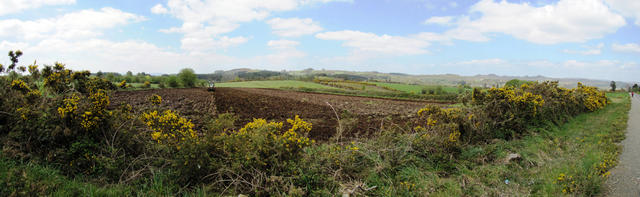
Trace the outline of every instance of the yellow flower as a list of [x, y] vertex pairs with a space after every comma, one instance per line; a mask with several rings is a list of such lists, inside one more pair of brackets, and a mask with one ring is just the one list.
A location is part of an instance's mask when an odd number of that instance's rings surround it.
[[151, 96], [150, 99], [151, 103], [154, 105], [160, 105], [162, 101], [162, 98], [158, 95], [155, 94]]

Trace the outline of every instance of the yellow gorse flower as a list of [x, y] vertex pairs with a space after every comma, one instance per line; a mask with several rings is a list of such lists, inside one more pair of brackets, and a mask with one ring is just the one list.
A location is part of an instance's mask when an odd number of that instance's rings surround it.
[[153, 95], [149, 98], [151, 103], [154, 105], [160, 105], [162, 103], [162, 99], [161, 96], [155, 94]]
[[11, 82], [11, 88], [15, 90], [22, 91], [24, 93], [25, 93], [31, 90], [28, 86], [24, 81], [20, 79], [16, 79]]
[[147, 113], [143, 113], [141, 119], [152, 131], [151, 135], [152, 139], [159, 143], [176, 144], [181, 141], [184, 141], [193, 139], [197, 139], [197, 133], [193, 130], [194, 124], [189, 120], [185, 118], [181, 117], [175, 112], [170, 110], [166, 110], [161, 115], [158, 111], [154, 111]]
[[61, 117], [64, 118], [69, 114], [71, 114], [75, 112], [75, 109], [76, 111], [78, 107], [78, 103], [80, 99], [78, 95], [76, 94], [72, 94], [70, 97], [63, 100], [63, 106], [58, 108], [57, 110]]

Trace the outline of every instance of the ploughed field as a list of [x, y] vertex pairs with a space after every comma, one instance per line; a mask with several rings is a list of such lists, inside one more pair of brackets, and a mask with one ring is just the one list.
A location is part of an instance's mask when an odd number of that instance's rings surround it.
[[[430, 102], [410, 101], [337, 95], [298, 92], [270, 89], [236, 88], [216, 88], [216, 92], [209, 92], [203, 88], [193, 88], [189, 89], [158, 89], [135, 91], [123, 91], [115, 92], [111, 99], [111, 108], [116, 108], [122, 103], [128, 103], [138, 110], [153, 108], [149, 100], [150, 95], [156, 94], [162, 97], [161, 108], [175, 110], [193, 121], [197, 128], [201, 128], [209, 120], [217, 116], [217, 114], [229, 112], [238, 115], [240, 118], [235, 127], [240, 127], [256, 118], [262, 118], [275, 121], [284, 121], [297, 115], [314, 124], [309, 137], [319, 140], [326, 140], [335, 134], [338, 127], [342, 125], [344, 137], [365, 136], [379, 131], [381, 127], [398, 126], [403, 126], [408, 123], [415, 120], [416, 112]], [[339, 125], [336, 113], [341, 120]]]

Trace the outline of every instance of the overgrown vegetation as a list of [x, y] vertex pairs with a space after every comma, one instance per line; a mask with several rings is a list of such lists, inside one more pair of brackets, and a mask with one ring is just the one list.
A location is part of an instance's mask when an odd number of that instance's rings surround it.
[[[465, 104], [455, 108], [428, 106], [417, 112], [419, 119], [413, 124], [386, 128], [367, 138], [336, 138], [318, 143], [307, 137], [314, 125], [298, 116], [279, 123], [258, 118], [239, 129], [232, 129], [237, 117], [231, 114], [220, 114], [198, 130], [193, 123], [178, 112], [162, 108], [162, 98], [157, 95], [150, 97], [146, 107], [135, 109], [126, 103], [110, 109], [109, 93], [118, 87], [107, 80], [84, 71], [73, 71], [58, 63], [39, 70], [37, 65], [29, 65], [29, 72], [15, 69], [20, 52], [10, 52], [12, 64], [6, 69], [8, 75], [0, 77], [0, 137], [2, 145], [0, 164], [0, 191], [10, 195], [34, 194], [79, 195], [212, 195], [248, 194], [254, 196], [329, 196], [339, 194], [385, 196], [402, 196], [425, 195], [445, 196], [556, 195], [563, 193], [578, 195], [596, 195], [611, 166], [615, 165], [619, 148], [615, 143], [622, 140], [630, 101], [625, 94], [610, 94], [611, 100], [595, 88], [581, 85], [573, 89], [560, 88], [556, 82], [529, 83], [516, 87], [510, 86], [485, 90], [475, 89], [461, 97]], [[519, 153], [513, 160], [504, 160], [507, 153]], [[125, 80], [119, 88], [128, 88]]]

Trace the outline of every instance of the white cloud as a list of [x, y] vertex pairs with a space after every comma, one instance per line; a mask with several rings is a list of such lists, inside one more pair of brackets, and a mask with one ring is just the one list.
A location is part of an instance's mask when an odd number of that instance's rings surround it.
[[195, 49], [204, 50], [204, 48], [196, 48], [188, 46], [191, 43], [204, 42], [209, 39], [219, 39], [222, 34], [230, 33], [240, 26], [241, 23], [249, 22], [259, 20], [263, 20], [269, 16], [274, 12], [287, 11], [293, 10], [303, 6], [317, 3], [340, 2], [351, 2], [353, 1], [335, 0], [169, 0], [166, 5], [169, 14], [183, 21], [182, 27], [175, 27], [160, 31], [165, 32], [173, 32], [186, 34], [182, 40], [183, 49], [191, 50]]
[[615, 51], [622, 52], [639, 53], [640, 53], [640, 45], [633, 43], [629, 43], [627, 44], [612, 44], [612, 49]]
[[161, 4], [159, 4], [155, 5], [155, 6], [151, 8], [151, 12], [155, 14], [166, 14], [168, 13], [168, 9], [166, 8]]
[[273, 30], [274, 34], [284, 37], [297, 37], [305, 35], [313, 34], [324, 29], [317, 24], [310, 18], [289, 18], [285, 19], [281, 18], [274, 18], [267, 21], [267, 24], [269, 24]]
[[604, 43], [601, 43], [595, 46], [582, 46], [585, 50], [580, 51], [578, 50], [572, 50], [566, 49], [562, 51], [565, 53], [572, 54], [591, 55], [597, 55], [601, 54], [602, 48], [604, 47]]
[[453, 17], [449, 16], [436, 16], [428, 19], [423, 22], [425, 24], [431, 24], [446, 25], [450, 25], [453, 19]]
[[0, 16], [14, 13], [18, 13], [24, 10], [38, 8], [43, 6], [52, 5], [65, 5], [74, 4], [77, 2], [74, 0], [3, 0], [0, 3]]
[[316, 38], [326, 40], [334, 40], [345, 41], [343, 46], [351, 47], [361, 52], [370, 52], [395, 55], [410, 55], [423, 54], [429, 52], [424, 48], [429, 47], [430, 43], [417, 37], [408, 37], [384, 35], [379, 36], [373, 33], [368, 33], [357, 31], [345, 30], [343, 31], [327, 32], [316, 34]]
[[204, 37], [186, 36], [181, 40], [182, 44], [182, 49], [196, 53], [206, 53], [211, 52], [218, 49], [224, 49], [230, 47], [239, 45], [247, 42], [249, 39], [241, 36], [235, 37], [222, 36], [218, 37]]
[[551, 44], [567, 42], [584, 42], [589, 40], [601, 38], [607, 34], [613, 33], [619, 28], [626, 24], [623, 17], [609, 10], [609, 7], [600, 0], [561, 0], [556, 3], [540, 7], [535, 7], [525, 3], [510, 3], [506, 1], [496, 2], [492, 0], [483, 0], [470, 7], [470, 14], [480, 14], [479, 18], [473, 19], [469, 16], [460, 17], [457, 21], [457, 27], [444, 33], [449, 37], [462, 40], [477, 41], [488, 41], [490, 33], [502, 33], [513, 36], [516, 38], [539, 44]]
[[269, 40], [267, 44], [268, 46], [274, 49], [287, 49], [294, 48], [299, 45], [299, 42], [290, 40]]
[[483, 59], [473, 60], [458, 62], [458, 64], [467, 65], [501, 65], [507, 63], [507, 61], [497, 58], [493, 58], [495, 59]]
[[103, 8], [99, 10], [88, 9], [70, 13], [55, 18], [32, 20], [26, 21], [15, 19], [0, 20], [0, 37], [11, 38], [26, 40], [36, 40], [48, 38], [67, 39], [74, 39], [89, 38], [101, 35], [101, 30], [112, 28], [119, 25], [123, 25], [144, 20], [146, 18], [134, 14], [128, 13], [112, 8]]
[[266, 59], [264, 60], [273, 64], [279, 64], [281, 65], [286, 64], [292, 60], [299, 59], [306, 56], [306, 53], [298, 50], [296, 48], [300, 43], [296, 41], [288, 40], [270, 40], [267, 44], [271, 49], [275, 50], [275, 53], [270, 54], [263, 57], [257, 57], [260, 59]]
[[625, 16], [631, 18], [635, 18], [635, 25], [636, 25], [640, 26], [640, 1], [636, 0], [605, 0], [610, 6], [612, 8], [620, 13]]

